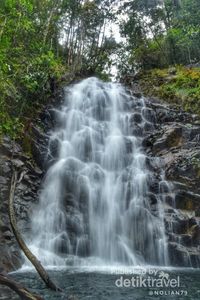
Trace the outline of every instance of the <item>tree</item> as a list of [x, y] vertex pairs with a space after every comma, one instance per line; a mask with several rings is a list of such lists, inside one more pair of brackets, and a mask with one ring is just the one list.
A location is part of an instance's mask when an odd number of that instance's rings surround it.
[[13, 205], [15, 190], [16, 185], [17, 181], [17, 172], [16, 172], [13, 167], [13, 174], [11, 182], [10, 192], [9, 201], [9, 213], [10, 223], [14, 234], [19, 245], [21, 249], [32, 264], [33, 265], [43, 281], [44, 281], [47, 287], [55, 291], [61, 291], [61, 290], [51, 279], [46, 271], [38, 260], [35, 256], [30, 250], [25, 243], [17, 227], [17, 223], [15, 218], [15, 214]]
[[4, 133], [10, 134], [13, 137], [18, 135], [26, 124], [26, 120], [32, 117], [35, 112], [46, 100], [52, 91], [49, 88], [49, 80], [52, 78], [57, 81], [64, 77], [64, 73], [87, 73], [94, 74], [103, 72], [104, 67], [103, 58], [108, 64], [111, 51], [111, 45], [115, 46], [111, 39], [109, 43], [106, 34], [106, 28], [113, 17], [112, 10], [115, 0], [95, 0], [91, 1], [87, 0], [43, 0], [6, 0], [0, 2], [0, 90], [1, 96], [0, 103], [1, 107], [0, 118], [0, 135]]
[[125, 10], [128, 17], [125, 21], [121, 22], [121, 34], [126, 37], [127, 41], [126, 49], [128, 50], [132, 61], [134, 60], [138, 67], [145, 69], [160, 67], [164, 67], [177, 64], [185, 64], [200, 60], [200, 32], [199, 28], [200, 18], [200, 2], [197, 0], [165, 0], [161, 1], [133, 0], [125, 3], [121, 9]]
[[40, 296], [32, 294], [32, 293], [25, 288], [20, 284], [4, 275], [0, 273], [0, 284], [5, 285], [17, 293], [22, 299], [27, 300], [44, 300]]

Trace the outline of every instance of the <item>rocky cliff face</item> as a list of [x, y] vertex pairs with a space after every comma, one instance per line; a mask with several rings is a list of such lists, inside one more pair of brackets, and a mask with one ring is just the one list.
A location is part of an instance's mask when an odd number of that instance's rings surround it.
[[19, 173], [19, 177], [20, 181], [17, 185], [15, 200], [15, 210], [19, 228], [22, 233], [27, 233], [29, 229], [30, 214], [33, 206], [37, 201], [37, 193], [41, 179], [42, 171], [32, 163], [28, 156], [25, 156], [19, 144], [10, 142], [12, 141], [8, 138], [3, 138], [0, 148], [0, 199], [1, 197], [0, 208], [1, 221], [0, 232], [0, 250], [1, 254], [0, 263], [0, 267], [6, 271], [14, 270], [20, 267], [23, 262], [23, 258], [13, 235], [10, 225], [8, 214], [8, 203], [10, 184], [12, 174], [11, 161]]
[[[151, 179], [150, 187], [152, 192], [149, 197], [152, 209], [156, 213], [156, 194], [162, 193], [165, 213], [165, 220], [166, 230], [169, 241], [169, 248], [170, 260], [173, 265], [180, 266], [187, 266], [200, 267], [200, 256], [199, 252], [200, 246], [200, 117], [179, 111], [154, 99], [145, 99], [146, 107], [143, 113], [147, 123], [143, 133], [145, 137], [143, 142], [144, 150], [148, 155], [147, 163], [154, 175]], [[56, 102], [54, 102], [43, 110], [39, 117], [32, 126], [31, 131], [31, 146], [32, 158], [24, 154], [21, 146], [17, 143], [12, 143], [8, 137], [3, 138], [0, 148], [0, 248], [1, 255], [0, 260], [0, 269], [4, 269], [6, 272], [19, 268], [23, 262], [23, 258], [10, 228], [8, 214], [8, 203], [9, 187], [11, 176], [11, 160], [19, 172], [19, 181], [17, 185], [15, 200], [15, 209], [20, 231], [27, 236], [30, 229], [30, 216], [35, 206], [38, 202], [38, 197], [43, 176], [48, 165], [56, 158], [58, 147], [55, 143], [49, 143], [49, 131], [56, 126], [57, 123], [54, 112], [54, 108], [61, 102], [59, 97]], [[137, 126], [133, 126], [134, 134], [140, 135], [139, 121], [140, 116], [135, 114], [133, 117], [133, 125], [137, 123]], [[134, 96], [141, 97], [138, 91]], [[51, 146], [47, 152], [48, 143]]]
[[[21, 141], [13, 142], [9, 137], [3, 137], [0, 146], [0, 254], [0, 271], [3, 270], [6, 272], [12, 271], [20, 268], [24, 261], [24, 258], [19, 248], [11, 229], [8, 214], [8, 203], [10, 184], [12, 173], [11, 165], [13, 164], [18, 172], [18, 181], [14, 200], [16, 217], [18, 226], [22, 235], [27, 237], [29, 235], [30, 227], [30, 217], [35, 206], [37, 205], [40, 191], [41, 182], [48, 164], [51, 160], [47, 151], [49, 139], [49, 132], [55, 125], [54, 108], [60, 103], [62, 96], [57, 94], [57, 99], [52, 99], [51, 103], [42, 110], [37, 119], [32, 121], [29, 131], [25, 131]], [[25, 141], [29, 143], [28, 147], [30, 151], [29, 155], [25, 154], [22, 146]]]
[[[173, 265], [199, 267], [200, 265], [200, 251], [199, 253], [200, 244], [200, 179], [200, 119], [197, 115], [193, 115], [180, 111], [176, 110], [169, 106], [161, 104], [156, 99], [147, 99], [146, 104], [149, 110], [148, 113], [150, 120], [154, 119], [154, 128], [147, 135], [144, 142], [146, 151], [149, 156], [151, 164], [158, 176], [161, 176], [161, 169], [164, 169], [167, 182], [162, 182], [162, 186], [160, 190], [164, 195], [165, 215], [165, 219], [166, 229], [169, 240], [169, 250], [170, 260]], [[156, 188], [156, 184], [153, 188], [155, 193]], [[159, 158], [159, 165], [157, 162]]]

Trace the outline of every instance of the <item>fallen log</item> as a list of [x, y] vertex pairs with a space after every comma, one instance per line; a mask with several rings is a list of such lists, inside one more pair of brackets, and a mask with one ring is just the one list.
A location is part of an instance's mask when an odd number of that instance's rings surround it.
[[13, 280], [2, 274], [0, 274], [0, 284], [4, 285], [8, 287], [17, 293], [22, 299], [27, 300], [43, 300], [43, 298], [35, 294], [33, 294], [28, 290], [25, 288], [19, 283]]
[[10, 188], [9, 203], [9, 216], [12, 229], [16, 239], [20, 247], [26, 256], [30, 261], [33, 265], [43, 281], [44, 281], [47, 287], [52, 290], [57, 291], [62, 291], [51, 279], [46, 271], [34, 254], [33, 254], [27, 246], [22, 237], [17, 227], [17, 224], [15, 216], [13, 201], [14, 201], [14, 195], [16, 186], [17, 178], [17, 173], [14, 169], [13, 171], [13, 175], [12, 176]]

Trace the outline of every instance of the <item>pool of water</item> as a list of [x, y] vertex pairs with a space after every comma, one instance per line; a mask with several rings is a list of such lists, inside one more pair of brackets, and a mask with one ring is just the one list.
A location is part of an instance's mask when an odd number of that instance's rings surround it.
[[[69, 294], [75, 296], [75, 299], [86, 300], [92, 299], [93, 300], [134, 300], [175, 299], [196, 300], [200, 299], [200, 270], [192, 269], [144, 269], [140, 268], [128, 269], [114, 269], [105, 267], [100, 269], [94, 268], [72, 268], [56, 270], [48, 270], [51, 276], [59, 285], [63, 289], [63, 293], [59, 293], [48, 290], [35, 272], [30, 270], [26, 270], [10, 274], [11, 277], [20, 282], [25, 286], [34, 292], [44, 297], [45, 300], [68, 299]], [[5, 300], [19, 299], [15, 294], [0, 286], [0, 299]]]

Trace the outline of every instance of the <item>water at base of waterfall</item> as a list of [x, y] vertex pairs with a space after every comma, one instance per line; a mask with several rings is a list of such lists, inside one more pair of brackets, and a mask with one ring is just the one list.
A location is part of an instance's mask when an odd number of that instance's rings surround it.
[[142, 265], [147, 264], [168, 265], [167, 243], [165, 233], [163, 199], [156, 194], [153, 212], [150, 203], [150, 198], [149, 184], [152, 174], [146, 165], [146, 157], [142, 147], [144, 131], [152, 126], [151, 122], [145, 118], [145, 104], [143, 98], [135, 98], [120, 85], [112, 83], [105, 83], [95, 78], [89, 78], [66, 89], [65, 103], [57, 113], [59, 124], [50, 137], [48, 153], [52, 160], [51, 165], [46, 174], [41, 191], [39, 204], [32, 217], [32, 233], [27, 239], [28, 245], [41, 262], [46, 266], [83, 265]]
[[[158, 271], [157, 275], [150, 275], [150, 279], [158, 279], [161, 273], [168, 274], [168, 280], [177, 279], [179, 276], [180, 283], [180, 287], [152, 288], [144, 287], [137, 287], [127, 286], [127, 282], [121, 286], [121, 276], [124, 280], [128, 279], [131, 283], [132, 278], [137, 279], [139, 270], [144, 273], [145, 270], [147, 270], [147, 275], [144, 275], [140, 278], [146, 278], [151, 269], [141, 269], [137, 269], [137, 273], [135, 273], [129, 269], [126, 273], [122, 273], [116, 268], [109, 271], [104, 269], [98, 271], [89, 269], [72, 268], [67, 270], [49, 271], [50, 275], [64, 290], [63, 294], [53, 292], [48, 289], [44, 289], [44, 285], [41, 280], [38, 280], [38, 275], [33, 272], [26, 272], [11, 274], [11, 276], [36, 293], [44, 297], [45, 300], [66, 299], [66, 296], [73, 295], [77, 297], [77, 299], [86, 300], [90, 299], [93, 300], [131, 300], [135, 299], [140, 300], [153, 300], [164, 299], [162, 300], [177, 299], [194, 300], [199, 299], [200, 290], [199, 289], [199, 281], [200, 271], [196, 269], [183, 269], [171, 270], [166, 268], [156, 269], [152, 269], [152, 272]], [[4, 300], [13, 300], [18, 299], [16, 295], [9, 290], [3, 290], [3, 287], [0, 287], [0, 292]], [[115, 271], [119, 272], [116, 275]]]

